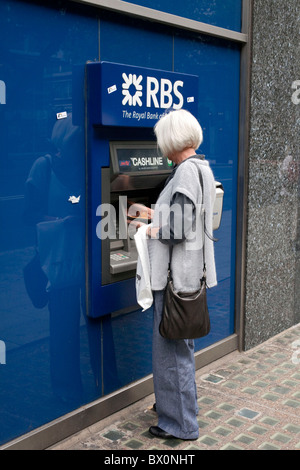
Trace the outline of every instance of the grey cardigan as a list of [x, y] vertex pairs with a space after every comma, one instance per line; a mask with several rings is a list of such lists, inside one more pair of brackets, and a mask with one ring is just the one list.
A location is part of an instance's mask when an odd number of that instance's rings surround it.
[[[194, 208], [196, 212], [196, 224], [190, 232], [185, 234], [185, 239], [173, 246], [172, 261], [171, 267], [175, 291], [193, 292], [198, 289], [203, 272], [203, 209], [206, 214], [206, 230], [212, 234], [213, 207], [216, 193], [214, 178], [208, 162], [195, 157], [186, 160], [179, 165], [173, 177], [167, 184], [160, 194], [155, 206], [153, 221], [153, 226], [166, 228], [166, 222], [170, 220], [170, 205], [175, 193], [181, 193], [193, 203], [186, 206], [187, 215]], [[148, 249], [150, 264], [150, 273], [152, 290], [162, 290], [166, 287], [169, 256], [169, 246], [157, 239], [148, 239]], [[213, 241], [206, 236], [205, 243], [205, 254], [207, 281], [208, 287], [214, 287], [217, 283]], [[175, 225], [184, 219], [179, 212], [181, 208], [178, 204], [177, 207], [171, 206], [171, 210], [174, 214]], [[202, 207], [202, 191], [198, 171], [202, 171], [204, 190], [204, 203]], [[167, 235], [164, 229], [165, 237]]]

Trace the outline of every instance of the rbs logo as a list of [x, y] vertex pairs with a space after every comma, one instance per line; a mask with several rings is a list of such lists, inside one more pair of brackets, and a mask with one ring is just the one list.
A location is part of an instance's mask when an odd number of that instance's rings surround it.
[[122, 85], [122, 93], [124, 96], [122, 103], [124, 105], [128, 104], [130, 106], [138, 106], [142, 107], [146, 102], [146, 107], [150, 109], [153, 105], [156, 108], [167, 109], [171, 107], [174, 109], [181, 109], [184, 103], [184, 99], [180, 90], [184, 85], [183, 81], [178, 80], [173, 84], [171, 80], [162, 78], [159, 80], [154, 77], [148, 76], [146, 82], [143, 83], [144, 79], [142, 75], [137, 76], [136, 74], [128, 74], [123, 73], [122, 76], [124, 81]]

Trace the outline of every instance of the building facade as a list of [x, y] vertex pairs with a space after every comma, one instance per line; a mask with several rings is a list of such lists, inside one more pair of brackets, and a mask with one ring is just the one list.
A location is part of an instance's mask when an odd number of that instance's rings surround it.
[[[208, 295], [213, 328], [208, 336], [195, 342], [197, 368], [235, 350], [249, 349], [299, 322], [299, 110], [300, 94], [299, 47], [299, 14], [296, 1], [258, 0], [196, 0], [184, 2], [167, 0], [136, 0], [52, 1], [51, 6], [40, 0], [4, 0], [0, 7], [0, 126], [1, 130], [0, 241], [0, 374], [1, 420], [0, 445], [6, 448], [44, 448], [152, 392], [151, 364], [152, 310], [141, 311], [133, 300], [134, 274], [113, 279], [104, 260], [105, 245], [95, 236], [100, 219], [97, 209], [109, 187], [112, 142], [154, 143], [152, 125], [163, 107], [167, 107], [171, 93], [167, 86], [181, 86], [192, 77], [196, 86], [188, 96], [204, 132], [204, 142], [200, 149], [209, 161], [217, 180], [222, 183], [225, 191], [221, 226], [216, 234], [219, 241], [215, 244], [218, 284]], [[89, 103], [99, 106], [97, 92], [92, 94], [87, 77], [88, 64], [107, 64], [127, 79], [127, 97], [119, 110], [128, 122], [90, 125]], [[129, 67], [140, 73], [135, 90], [145, 90], [146, 74], [158, 88], [151, 92], [157, 112], [139, 113], [134, 110], [134, 83]], [[108, 88], [98, 82], [102, 93], [116, 97], [120, 87], [112, 74]], [[142, 201], [148, 190], [142, 183], [139, 195]], [[115, 114], [113, 106], [104, 119]], [[95, 303], [91, 314], [90, 297]], [[92, 139], [92, 153], [87, 147]]]

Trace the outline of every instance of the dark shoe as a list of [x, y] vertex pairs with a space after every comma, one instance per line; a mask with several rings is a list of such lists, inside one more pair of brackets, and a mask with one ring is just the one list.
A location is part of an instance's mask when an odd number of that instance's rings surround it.
[[150, 434], [156, 437], [164, 439], [168, 439], [175, 438], [174, 436], [168, 433], [157, 426], [151, 426], [149, 429]]
[[155, 413], [157, 411], [156, 408], [156, 403], [154, 403], [152, 409]]

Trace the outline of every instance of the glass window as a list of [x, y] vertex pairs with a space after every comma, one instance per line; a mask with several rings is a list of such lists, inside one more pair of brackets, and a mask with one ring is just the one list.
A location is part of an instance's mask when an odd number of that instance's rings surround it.
[[177, 0], [130, 0], [130, 3], [162, 11], [168, 13], [180, 16], [212, 25], [240, 32], [241, 30], [241, 12], [242, 4], [241, 0], [189, 0], [185, 1]]

